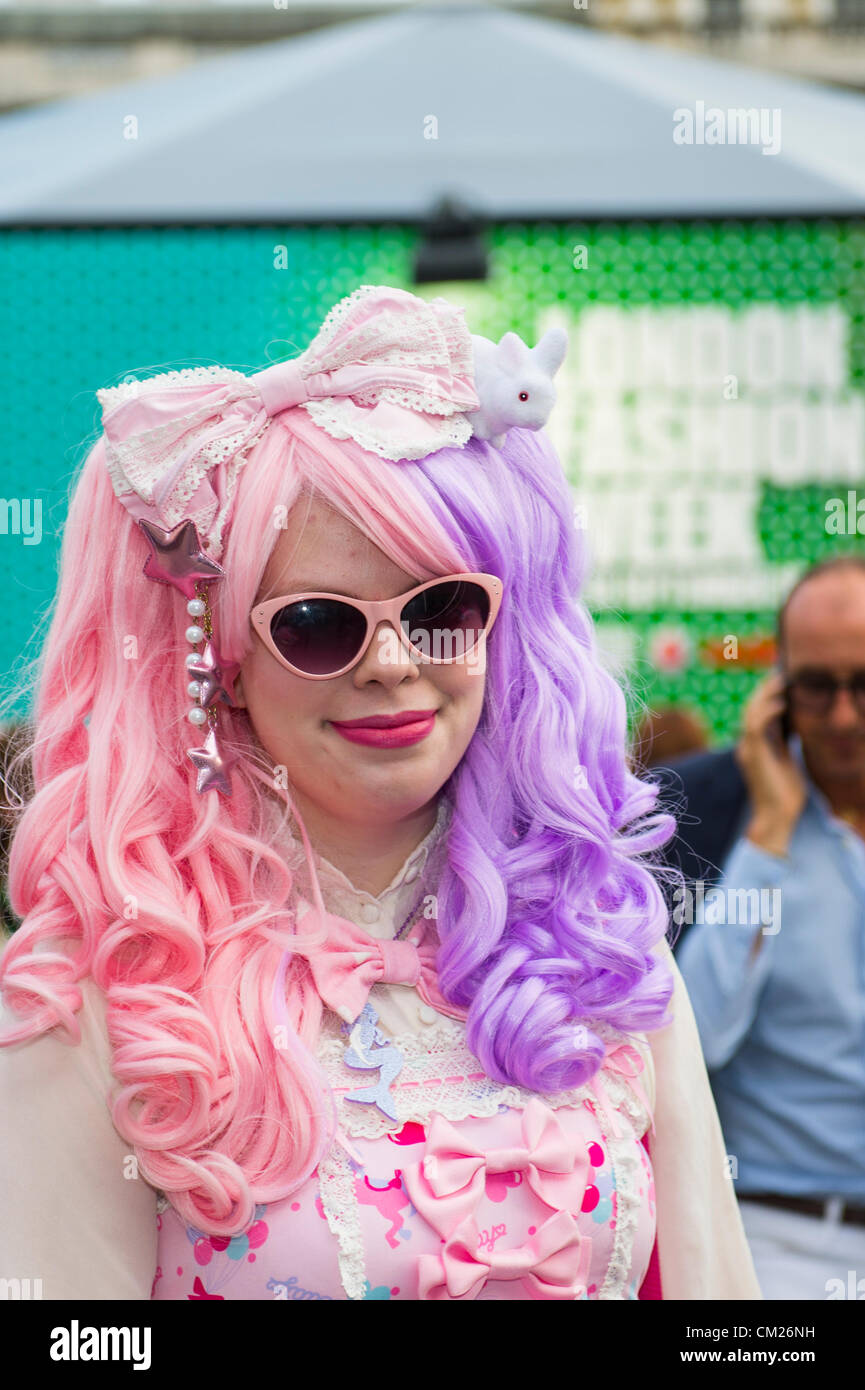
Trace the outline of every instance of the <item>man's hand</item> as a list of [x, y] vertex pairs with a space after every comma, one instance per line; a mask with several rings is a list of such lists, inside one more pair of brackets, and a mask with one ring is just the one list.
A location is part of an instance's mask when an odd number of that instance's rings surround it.
[[799, 768], [786, 745], [777, 738], [777, 723], [784, 710], [783, 677], [777, 674], [760, 683], [746, 706], [741, 737], [736, 749], [736, 758], [745, 778], [751, 801], [752, 815], [745, 836], [754, 844], [772, 854], [784, 856], [807, 798], [807, 788]]

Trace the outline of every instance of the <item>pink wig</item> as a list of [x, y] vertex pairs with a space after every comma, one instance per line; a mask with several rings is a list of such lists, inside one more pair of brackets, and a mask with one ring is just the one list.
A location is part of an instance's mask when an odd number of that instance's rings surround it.
[[[167, 1193], [184, 1219], [215, 1234], [235, 1234], [250, 1224], [255, 1205], [285, 1195], [310, 1176], [332, 1131], [328, 1090], [312, 1056], [322, 1009], [303, 962], [293, 956], [286, 1001], [296, 1038], [275, 1046], [274, 986], [283, 954], [293, 946], [292, 875], [268, 841], [263, 782], [279, 797], [272, 769], [243, 712], [224, 709], [232, 731], [221, 740], [242, 758], [232, 773], [232, 797], [197, 793], [186, 749], [193, 743], [183, 671], [188, 614], [174, 591], [142, 576], [147, 543], [113, 494], [101, 437], [87, 457], [68, 512], [56, 609], [45, 646], [35, 705], [35, 738], [30, 748], [35, 792], [16, 829], [9, 864], [9, 900], [22, 923], [3, 951], [0, 978], [8, 1003], [24, 1020], [0, 1040], [15, 1043], [60, 1024], [70, 1041], [79, 1042], [80, 979], [90, 973], [104, 994], [118, 1092], [111, 1108], [116, 1128], [133, 1146], [144, 1178]], [[285, 412], [254, 447], [240, 475], [213, 619], [226, 659], [242, 661], [254, 640], [247, 619], [283, 520], [299, 498], [313, 490], [344, 513], [402, 568], [423, 578], [465, 569], [462, 556], [395, 466], [320, 431], [303, 409]]]

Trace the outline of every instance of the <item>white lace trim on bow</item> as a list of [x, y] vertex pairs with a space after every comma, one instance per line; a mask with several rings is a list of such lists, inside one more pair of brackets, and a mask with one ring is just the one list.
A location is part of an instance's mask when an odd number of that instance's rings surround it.
[[129, 380], [112, 387], [101, 388], [95, 392], [98, 400], [105, 410], [110, 410], [128, 400], [136, 398], [152, 383], [160, 388], [171, 384], [183, 385], [195, 382], [213, 382], [214, 384], [234, 380], [239, 384], [250, 381], [248, 377], [242, 372], [215, 364], [214, 365], [172, 370], [141, 379]]
[[[363, 285], [332, 308], [311, 346], [296, 360], [303, 378], [324, 371], [333, 372], [362, 360], [368, 352], [376, 362], [382, 384], [355, 391], [351, 397], [325, 397], [301, 403], [316, 424], [336, 439], [352, 438], [366, 450], [394, 461], [406, 458], [419, 458], [447, 446], [462, 447], [472, 435], [472, 426], [461, 409], [440, 392], [408, 388], [397, 379], [387, 384], [387, 366], [426, 366], [446, 368], [451, 374], [472, 378], [474, 367], [471, 337], [463, 319], [463, 311], [439, 298], [426, 305], [427, 312], [419, 315], [416, 304], [409, 315], [398, 306], [383, 308], [368, 323], [361, 325], [334, 343], [344, 319], [350, 316], [359, 301], [372, 294], [380, 294], [380, 287]], [[373, 407], [383, 400], [426, 416], [424, 437], [410, 443], [394, 441], [393, 426], [378, 422]], [[400, 342], [400, 348], [387, 346], [388, 342]]]
[[[241, 421], [237, 430], [200, 444], [195, 456], [189, 459], [170, 494], [161, 500], [160, 509], [169, 529], [188, 516], [195, 523], [201, 536], [206, 536], [211, 558], [219, 559], [222, 552], [222, 532], [231, 507], [238, 476], [250, 450], [271, 423], [264, 413], [258, 423], [247, 407], [248, 419]], [[170, 473], [181, 454], [189, 449], [189, 435], [210, 419], [215, 411], [212, 403], [207, 402], [117, 446], [105, 435], [107, 470], [116, 496], [134, 492], [148, 504], [154, 505], [156, 487]], [[167, 386], [207, 382], [229, 388], [221, 408], [227, 412], [240, 400], [257, 400], [256, 384], [241, 372], [215, 366], [172, 371], [97, 392], [97, 397], [105, 409]], [[215, 497], [193, 511], [188, 503], [212, 468], [230, 458], [226, 473], [224, 492], [218, 511]]]
[[378, 431], [361, 421], [359, 409], [350, 397], [336, 398], [331, 397], [316, 401], [308, 401], [302, 405], [317, 425], [336, 439], [353, 438], [363, 449], [393, 461], [420, 458], [447, 446], [462, 447], [472, 435], [472, 426], [463, 414], [429, 421], [429, 428], [422, 443], [412, 444], [393, 444], [393, 430], [385, 427]]
[[416, 364], [420, 351], [429, 365], [449, 367], [454, 374], [469, 375], [473, 373], [474, 359], [471, 336], [465, 323], [463, 309], [438, 296], [427, 304], [428, 313], [421, 319], [414, 304], [410, 316], [413, 338], [406, 336], [406, 316], [396, 308], [381, 309], [373, 319], [352, 333], [350, 340], [334, 348], [332, 342], [345, 318], [350, 316], [359, 301], [382, 292], [380, 286], [362, 285], [330, 309], [314, 341], [299, 359], [303, 375], [322, 370], [334, 370], [358, 361], [357, 347], [382, 344], [389, 332], [405, 346], [388, 351], [388, 360], [395, 364], [406, 365]]

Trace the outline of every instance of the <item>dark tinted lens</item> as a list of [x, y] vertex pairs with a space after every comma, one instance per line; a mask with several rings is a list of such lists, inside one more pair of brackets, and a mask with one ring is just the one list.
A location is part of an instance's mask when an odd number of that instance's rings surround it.
[[827, 673], [815, 672], [804, 672], [790, 681], [790, 688], [796, 702], [803, 708], [819, 711], [828, 710], [835, 698], [838, 687], [833, 677]]
[[298, 670], [311, 675], [327, 675], [339, 671], [349, 664], [359, 651], [366, 633], [366, 622], [362, 613], [351, 606], [332, 599], [314, 599], [295, 602], [278, 611], [271, 620], [271, 635], [278, 651]]
[[480, 585], [467, 581], [453, 581], [432, 586], [411, 599], [402, 610], [401, 623], [408, 640], [430, 660], [457, 660], [476, 646], [489, 618], [490, 605], [488, 594]]
[[[839, 683], [830, 672], [806, 671], [791, 680], [790, 687], [798, 707], [816, 713], [828, 713], [834, 704], [839, 688]], [[856, 671], [851, 676], [849, 686], [852, 698], [860, 711], [865, 713], [865, 671]]]
[[827, 709], [832, 702], [836, 685], [830, 676], [820, 676], [819, 671], [808, 671], [790, 681], [790, 693], [796, 703], [806, 709]]

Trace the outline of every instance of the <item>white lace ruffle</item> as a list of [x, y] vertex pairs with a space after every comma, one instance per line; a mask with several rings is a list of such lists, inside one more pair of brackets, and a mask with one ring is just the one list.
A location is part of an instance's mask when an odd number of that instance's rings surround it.
[[465, 323], [463, 309], [438, 296], [426, 304], [427, 314], [418, 315], [416, 303], [411, 306], [411, 337], [405, 333], [406, 316], [396, 308], [390, 309], [381, 308], [374, 318], [352, 332], [350, 340], [334, 345], [334, 341], [347, 318], [355, 311], [358, 303], [372, 295], [381, 295], [381, 286], [361, 285], [331, 308], [310, 347], [301, 357], [303, 376], [322, 369], [333, 370], [360, 360], [356, 349], [384, 343], [389, 339], [402, 345], [388, 350], [388, 360], [398, 365], [413, 365], [421, 352], [429, 365], [449, 367], [454, 374], [469, 375], [473, 373], [474, 357], [471, 336]]
[[195, 382], [209, 382], [216, 384], [233, 380], [239, 384], [249, 381], [244, 373], [215, 364], [214, 365], [172, 370], [142, 379], [123, 382], [113, 387], [102, 388], [96, 391], [97, 399], [105, 410], [110, 410], [130, 399], [135, 399], [152, 384], [157, 386], [161, 389], [166, 386], [177, 385], [181, 386]]
[[[336, 439], [352, 438], [368, 451], [394, 461], [406, 458], [419, 458], [446, 446], [462, 447], [472, 435], [472, 427], [462, 410], [449, 398], [446, 375], [437, 391], [432, 376], [426, 389], [408, 387], [397, 371], [389, 382], [388, 367], [441, 368], [444, 373], [473, 380], [474, 363], [471, 336], [464, 321], [464, 311], [439, 297], [418, 310], [416, 299], [402, 303], [395, 298], [392, 307], [381, 306], [370, 321], [353, 326], [345, 324], [365, 297], [382, 294], [382, 287], [363, 285], [332, 308], [312, 344], [296, 361], [304, 380], [319, 372], [335, 372], [367, 360], [376, 364], [377, 385], [355, 390], [351, 396], [330, 396], [303, 402], [302, 406], [319, 427]], [[377, 421], [374, 407], [381, 402], [398, 405], [426, 419], [413, 421], [403, 439], [395, 438], [392, 412], [386, 421]]]
[[341, 1280], [348, 1299], [360, 1300], [364, 1298], [366, 1286], [365, 1254], [358, 1205], [354, 1187], [354, 1175], [345, 1149], [337, 1141], [318, 1166], [319, 1190], [322, 1206], [330, 1231], [336, 1238], [339, 1250], [338, 1259]]
[[377, 431], [370, 427], [371, 422], [360, 421], [358, 408], [350, 397], [342, 398], [331, 397], [318, 401], [308, 401], [302, 405], [316, 424], [335, 439], [353, 438], [364, 450], [393, 461], [422, 458], [445, 447], [462, 447], [472, 435], [472, 426], [463, 414], [444, 417], [433, 427], [431, 423], [422, 442], [404, 439], [395, 443], [392, 426]]
[[[403, 1054], [403, 1068], [391, 1088], [397, 1120], [391, 1121], [374, 1106], [344, 1101], [345, 1093], [358, 1087], [358, 1072], [346, 1067], [342, 1060], [347, 1041], [336, 1015], [326, 1012], [316, 1054], [335, 1093], [340, 1126], [348, 1136], [374, 1139], [396, 1131], [409, 1121], [427, 1125], [436, 1112], [450, 1121], [495, 1115], [501, 1106], [523, 1110], [535, 1094], [517, 1085], [493, 1081], [482, 1075], [480, 1064], [465, 1044], [465, 1024], [443, 1016], [421, 1033], [387, 1038]], [[612, 1108], [623, 1112], [639, 1139], [648, 1129], [652, 1117], [623, 1075], [604, 1067], [599, 1075], [602, 1088]], [[575, 1107], [588, 1100], [596, 1108], [599, 1098], [591, 1082], [542, 1099], [550, 1108]], [[612, 1041], [620, 1036], [598, 1025], [595, 1031]]]
[[613, 1169], [616, 1194], [616, 1221], [613, 1247], [604, 1280], [598, 1293], [598, 1300], [625, 1300], [632, 1268], [634, 1237], [638, 1225], [640, 1200], [637, 1186], [640, 1167], [634, 1144], [634, 1136], [615, 1137], [606, 1131], [605, 1138]]
[[[234, 411], [238, 428], [200, 443], [193, 453], [190, 448], [197, 431], [214, 419], [215, 403], [211, 400], [116, 445], [105, 431], [106, 467], [116, 496], [134, 493], [150, 506], [156, 505], [158, 491], [176, 474], [174, 486], [157, 500], [168, 529], [187, 517], [193, 521], [202, 537], [206, 536], [211, 557], [218, 560], [222, 552], [222, 534], [232, 503], [239, 471], [245, 464], [248, 451], [271, 423], [261, 408], [255, 384], [241, 372], [219, 367], [201, 367], [169, 372], [95, 393], [105, 409], [169, 388], [204, 383], [225, 387], [218, 409], [226, 421]], [[212, 468], [230, 459], [225, 475], [223, 496], [212, 493], [196, 510], [188, 504]], [[182, 455], [187, 457], [180, 469]]]

